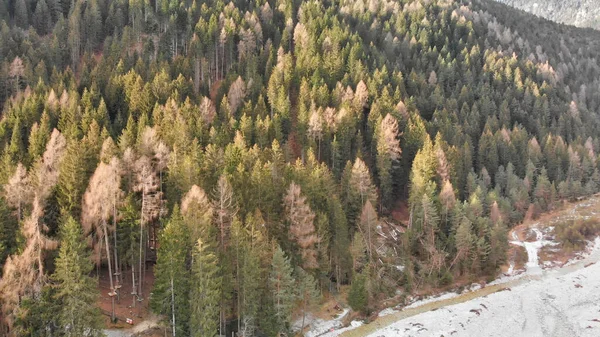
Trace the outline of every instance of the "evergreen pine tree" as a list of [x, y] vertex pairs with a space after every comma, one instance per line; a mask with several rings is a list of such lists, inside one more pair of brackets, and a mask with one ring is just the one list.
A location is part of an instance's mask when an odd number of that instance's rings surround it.
[[301, 302], [302, 310], [302, 320], [301, 331], [303, 331], [305, 326], [305, 320], [307, 311], [310, 307], [313, 304], [317, 301], [319, 297], [319, 293], [317, 287], [317, 282], [313, 276], [302, 269], [298, 267], [297, 272], [298, 278], [297, 291], [297, 295]]
[[169, 319], [171, 326], [173, 336], [185, 336], [189, 335], [190, 305], [194, 302], [202, 299], [192, 299], [189, 297], [190, 291], [189, 278], [190, 274], [186, 267], [186, 258], [188, 254], [188, 237], [187, 229], [177, 206], [175, 206], [172, 217], [159, 237], [160, 244], [157, 254], [157, 263], [155, 269], [155, 283], [150, 305], [155, 312], [162, 313]]
[[292, 273], [292, 269], [289, 260], [279, 246], [274, 249], [269, 284], [273, 295], [274, 309], [274, 314], [277, 326], [276, 329], [279, 333], [286, 333], [289, 329], [289, 325], [293, 308], [293, 304], [295, 300], [294, 283], [295, 282]]
[[66, 336], [103, 336], [100, 327], [100, 314], [95, 304], [97, 298], [95, 282], [89, 275], [93, 268], [82, 232], [81, 227], [71, 216], [67, 216], [62, 225], [61, 234], [61, 245], [56, 263], [56, 270], [52, 277], [56, 284], [56, 298], [61, 304], [59, 315], [60, 328]]
[[17, 0], [15, 4], [15, 21], [18, 26], [24, 29], [28, 29], [29, 24], [28, 11], [27, 4], [25, 0]]
[[190, 295], [190, 330], [191, 336], [198, 337], [209, 337], [216, 335], [219, 322], [219, 314], [221, 295], [221, 280], [217, 257], [212, 247], [201, 238], [195, 244], [192, 260], [191, 290]]
[[368, 305], [368, 294], [366, 286], [366, 277], [362, 274], [355, 274], [350, 289], [348, 293], [348, 303], [353, 310], [357, 312], [366, 313]]

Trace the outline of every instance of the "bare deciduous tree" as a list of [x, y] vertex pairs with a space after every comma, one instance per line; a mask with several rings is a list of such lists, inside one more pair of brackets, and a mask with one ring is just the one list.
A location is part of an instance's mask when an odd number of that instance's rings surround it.
[[399, 128], [397, 120], [390, 114], [387, 114], [381, 123], [381, 135], [383, 142], [386, 146], [386, 149], [392, 161], [396, 161], [399, 159], [402, 152], [398, 138], [399, 134]]
[[26, 168], [19, 162], [14, 174], [10, 178], [8, 182], [4, 187], [4, 195], [9, 205], [13, 207], [17, 208], [17, 219], [21, 221], [22, 213], [22, 209], [23, 205], [28, 204], [30, 201], [32, 191]]
[[[96, 251], [98, 258], [96, 263], [101, 264], [100, 251], [102, 245], [101, 241], [103, 238], [106, 251], [106, 257], [109, 271], [110, 291], [109, 296], [111, 296], [112, 306], [111, 318], [114, 320], [115, 314], [115, 298], [118, 288], [120, 288], [118, 274], [116, 278], [116, 287], [113, 281], [113, 264], [111, 261], [109, 237], [109, 233], [113, 232], [114, 238], [113, 249], [114, 264], [115, 272], [118, 265], [118, 259], [116, 247], [116, 213], [117, 205], [122, 196], [122, 192], [120, 188], [120, 164], [117, 158], [113, 158], [108, 165], [102, 162], [98, 166], [83, 197], [82, 220], [84, 227], [84, 231], [86, 235], [93, 234], [92, 244]], [[108, 220], [113, 217], [113, 226], [109, 229]]]
[[246, 92], [246, 85], [240, 75], [231, 85], [228, 92], [227, 96], [229, 101], [230, 111], [233, 113], [235, 113], [241, 104], [245, 96]]
[[19, 311], [19, 307], [22, 297], [38, 295], [47, 279], [44, 270], [44, 258], [45, 252], [56, 248], [58, 243], [45, 235], [48, 230], [47, 226], [40, 222], [43, 215], [44, 203], [57, 183], [60, 164], [65, 152], [66, 144], [64, 136], [58, 131], [54, 129], [42, 158], [37, 161], [28, 179], [32, 184], [33, 196], [32, 209], [31, 213], [23, 222], [21, 230], [25, 245], [20, 254], [11, 256], [8, 258], [3, 270], [3, 276], [0, 280], [0, 297], [2, 301], [2, 315], [6, 324], [10, 327]]
[[447, 162], [446, 156], [441, 146], [436, 146], [435, 153], [438, 162], [437, 169], [437, 173], [442, 181], [446, 181], [450, 179], [449, 174], [448, 160]]
[[203, 189], [196, 185], [193, 185], [189, 191], [185, 195], [182, 199], [181, 206], [181, 212], [190, 232], [190, 238], [192, 243], [197, 241], [203, 231], [207, 230], [211, 222], [213, 215], [213, 207]]
[[46, 277], [44, 267], [44, 257], [45, 251], [54, 249], [58, 246], [58, 242], [47, 237], [44, 233], [48, 231], [48, 227], [39, 221], [43, 215], [43, 206], [41, 201], [36, 195], [33, 202], [33, 208], [31, 214], [23, 222], [21, 231], [25, 242], [25, 246], [21, 253], [17, 255], [10, 256], [5, 263], [3, 271], [3, 276], [0, 280], [0, 298], [2, 301], [2, 315], [5, 322], [10, 328], [18, 315], [20, 310], [19, 306], [23, 297], [38, 295], [46, 281]]
[[35, 177], [30, 177], [34, 190], [41, 202], [45, 201], [58, 181], [59, 175], [59, 168], [66, 150], [66, 139], [58, 130], [54, 129], [51, 135], [50, 139], [46, 145], [46, 149], [42, 157], [42, 159], [35, 164]]
[[11, 64], [9, 72], [9, 76], [15, 80], [16, 93], [20, 93], [20, 78], [24, 75], [25, 69], [23, 62], [21, 58], [17, 56], [13, 61]]
[[365, 163], [360, 158], [356, 158], [355, 162], [352, 168], [351, 175], [351, 180], [350, 182], [351, 186], [360, 198], [361, 202], [361, 208], [368, 199], [372, 204], [376, 204], [377, 198], [375, 187], [372, 182], [369, 170]]
[[231, 185], [225, 176], [221, 175], [215, 188], [213, 195], [213, 205], [215, 221], [219, 231], [219, 246], [222, 251], [226, 250], [228, 244], [230, 227], [234, 217], [237, 213], [237, 206], [233, 196], [233, 191]]
[[[145, 156], [141, 156], [135, 163], [136, 183], [134, 187], [135, 191], [141, 192], [142, 196], [142, 203], [140, 225], [139, 260], [139, 278], [137, 294], [140, 298], [143, 294], [143, 277], [145, 273], [145, 262], [144, 264], [146, 244], [144, 244], [144, 228], [153, 221], [157, 219], [164, 211], [162, 200], [163, 196], [160, 190], [160, 182], [157, 176], [156, 168], [149, 157]], [[147, 243], [150, 238], [146, 238]]]
[[216, 115], [216, 109], [212, 101], [207, 97], [203, 97], [199, 108], [201, 117], [205, 125], [209, 125], [213, 122], [214, 118]]
[[286, 212], [286, 216], [290, 224], [290, 231], [291, 239], [298, 244], [302, 258], [302, 266], [306, 269], [314, 269], [318, 267], [317, 256], [317, 250], [316, 246], [319, 241], [314, 224], [315, 215], [310, 208], [305, 197], [301, 195], [301, 187], [292, 182], [289, 187], [284, 199], [284, 203]]
[[359, 109], [361, 109], [365, 107], [368, 99], [368, 95], [369, 95], [367, 87], [365, 83], [361, 80], [357, 85], [354, 95], [354, 100], [355, 106]]
[[320, 160], [320, 155], [321, 141], [323, 134], [323, 123], [319, 109], [314, 109], [310, 117], [309, 122], [308, 136], [313, 140], [317, 141], [318, 145], [318, 160]]
[[373, 258], [373, 252], [375, 249], [375, 244], [376, 238], [375, 234], [376, 228], [378, 224], [378, 219], [377, 214], [373, 206], [369, 200], [367, 200], [362, 210], [358, 227], [361, 232], [363, 237], [365, 241], [365, 245], [367, 249], [367, 253], [369, 258], [369, 262], [372, 266]]

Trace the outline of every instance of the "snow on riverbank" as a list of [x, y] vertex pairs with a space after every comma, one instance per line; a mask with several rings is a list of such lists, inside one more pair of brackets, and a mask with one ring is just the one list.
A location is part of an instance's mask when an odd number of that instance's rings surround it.
[[[535, 234], [535, 241], [524, 241], [520, 240], [515, 229], [511, 234], [513, 240], [508, 243], [525, 248], [528, 258], [526, 265], [527, 274], [532, 275], [538, 275], [542, 273], [542, 267], [539, 261], [539, 251], [545, 246], [555, 246], [559, 244], [555, 241], [553, 241], [553, 233], [554, 227], [547, 227], [543, 229], [544, 232], [538, 228], [538, 224], [534, 224], [529, 230]], [[514, 266], [514, 261], [510, 261], [510, 264], [507, 273], [509, 276], [515, 273]], [[553, 265], [546, 260], [547, 268]], [[550, 240], [545, 239], [545, 235], [550, 235]]]
[[[600, 236], [588, 245], [583, 259], [577, 260], [562, 268], [544, 271], [540, 277], [509, 289], [471, 300], [463, 303], [447, 306], [435, 311], [430, 311], [400, 320], [369, 335], [373, 337], [392, 336], [526, 336], [600, 336]], [[503, 278], [504, 282], [522, 277], [522, 275]]]
[[600, 336], [600, 264], [595, 264], [565, 275], [558, 274], [535, 281], [529, 282], [506, 291], [497, 292], [487, 296], [414, 316], [399, 321], [370, 335], [374, 337], [385, 336], [529, 336]]
[[310, 329], [303, 336], [310, 337], [316, 337], [321, 336], [331, 331], [341, 328], [343, 325], [342, 321], [346, 316], [350, 310], [346, 308], [335, 319], [329, 320], [315, 319], [310, 322]]

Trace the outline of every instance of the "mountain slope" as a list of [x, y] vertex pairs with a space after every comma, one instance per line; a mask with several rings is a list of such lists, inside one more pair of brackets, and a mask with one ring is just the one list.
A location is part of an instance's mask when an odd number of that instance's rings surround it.
[[495, 0], [497, 1], [525, 11], [535, 15], [543, 17], [556, 22], [582, 27], [587, 27], [600, 29], [600, 7], [597, 0]]
[[[39, 322], [37, 311], [50, 310], [41, 296], [55, 258], [51, 244], [39, 244], [41, 238], [58, 243], [62, 214], [81, 219], [98, 268], [113, 261], [131, 281], [133, 292], [146, 305], [150, 291], [152, 310], [169, 318], [179, 336], [189, 335], [192, 326], [204, 318], [223, 326], [227, 317], [272, 336], [287, 332], [295, 300], [285, 289], [302, 288], [307, 306], [316, 284], [324, 290], [351, 284], [356, 310], [369, 311], [400, 290], [407, 293], [496, 275], [506, 256], [508, 227], [556, 207], [561, 201], [600, 192], [600, 100], [599, 31], [558, 24], [496, 2], [459, 0], [285, 0], [127, 1], [89, 0], [34, 2], [0, 0], [0, 184], [6, 187], [0, 197], [0, 257], [8, 262], [0, 285], [2, 318], [6, 325], [1, 331], [33, 331], [41, 325], [62, 325], [49, 315], [48, 322]], [[210, 299], [221, 299], [204, 312], [188, 310], [203, 283]], [[191, 259], [222, 275], [209, 280], [192, 270]], [[143, 256], [156, 261], [154, 290], [149, 288]], [[221, 326], [221, 335], [228, 335], [231, 327]], [[406, 217], [392, 218], [395, 210]], [[174, 278], [178, 273], [195, 279]]]

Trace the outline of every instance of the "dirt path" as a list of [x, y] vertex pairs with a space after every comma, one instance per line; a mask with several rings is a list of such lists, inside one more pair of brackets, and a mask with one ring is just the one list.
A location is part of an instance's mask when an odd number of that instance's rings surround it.
[[134, 335], [151, 329], [159, 326], [159, 317], [153, 316], [139, 323], [130, 329], [107, 329], [103, 331], [107, 337], [129, 337]]

